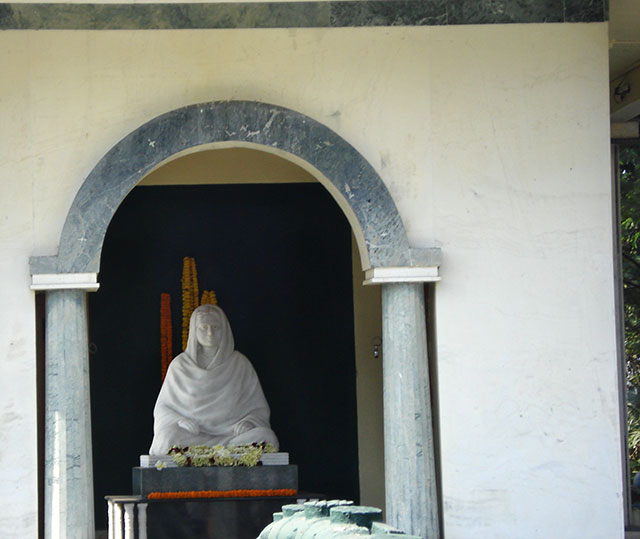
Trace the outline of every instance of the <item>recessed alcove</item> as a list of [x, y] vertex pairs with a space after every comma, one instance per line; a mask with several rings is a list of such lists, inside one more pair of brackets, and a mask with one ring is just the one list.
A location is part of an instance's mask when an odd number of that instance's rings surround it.
[[300, 488], [380, 506], [384, 503], [381, 360], [372, 354], [381, 334], [380, 295], [378, 287], [363, 287], [359, 255], [346, 218], [327, 190], [308, 172], [279, 156], [246, 147], [196, 151], [165, 163], [149, 173], [125, 199], [109, 225], [102, 252], [100, 270], [100, 291], [89, 296], [94, 477], [97, 528], [104, 527], [104, 495], [130, 491], [130, 470], [141, 453], [146, 453], [152, 437], [152, 411], [160, 384], [159, 293], [171, 292], [174, 334], [174, 353], [180, 352], [180, 277], [183, 256], [196, 257], [200, 288], [215, 289], [220, 304], [230, 318], [237, 349], [249, 357], [257, 371], [272, 410], [271, 420], [284, 448], [300, 467]]

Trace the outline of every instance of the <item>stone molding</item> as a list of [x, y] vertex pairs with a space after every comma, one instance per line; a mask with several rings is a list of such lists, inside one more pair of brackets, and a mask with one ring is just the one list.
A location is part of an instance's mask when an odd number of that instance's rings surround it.
[[436, 265], [433, 266], [413, 267], [379, 267], [366, 270], [364, 285], [391, 283], [397, 283], [436, 282], [440, 280], [439, 271], [439, 267]]
[[97, 273], [59, 273], [55, 274], [33, 274], [30, 289], [35, 291], [48, 290], [79, 289], [83, 289], [89, 291], [96, 291], [99, 287], [97, 280]]
[[608, 0], [568, 0], [558, 1], [520, 0], [369, 0], [354, 1], [174, 3], [117, 3], [0, 3], [0, 30], [122, 30], [248, 28], [285, 28], [389, 26], [433, 26], [474, 24], [600, 22], [608, 20]]

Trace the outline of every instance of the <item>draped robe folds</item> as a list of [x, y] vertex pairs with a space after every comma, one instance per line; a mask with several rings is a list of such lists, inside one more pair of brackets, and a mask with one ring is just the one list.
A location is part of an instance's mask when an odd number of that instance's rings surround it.
[[[222, 341], [212, 361], [205, 368], [198, 363], [199, 346], [197, 340], [195, 322], [198, 312], [202, 312], [205, 307], [211, 311], [214, 306], [206, 305], [195, 310], [191, 318], [187, 349], [170, 363], [165, 380], [160, 391], [154, 411], [154, 438], [149, 453], [155, 455], [165, 455], [172, 445], [221, 445], [267, 441], [277, 446], [277, 438], [270, 428], [269, 419], [270, 411], [255, 371], [247, 358], [235, 350], [229, 323], [221, 309], [214, 307], [220, 315], [222, 328]], [[198, 424], [200, 431], [197, 435], [179, 426], [178, 421], [186, 418]], [[234, 428], [240, 421], [249, 421], [253, 430], [237, 435], [233, 432]]]

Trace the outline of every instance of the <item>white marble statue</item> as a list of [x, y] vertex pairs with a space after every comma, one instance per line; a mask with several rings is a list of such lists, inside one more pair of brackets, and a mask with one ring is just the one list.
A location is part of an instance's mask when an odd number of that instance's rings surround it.
[[246, 357], [234, 349], [234, 340], [227, 317], [219, 307], [206, 304], [195, 309], [191, 317], [186, 351], [175, 358], [170, 364], [154, 409], [154, 436], [150, 451], [150, 455], [166, 455], [168, 450], [172, 446], [241, 444], [266, 441], [278, 448], [278, 440], [269, 423], [270, 410], [254, 369]]

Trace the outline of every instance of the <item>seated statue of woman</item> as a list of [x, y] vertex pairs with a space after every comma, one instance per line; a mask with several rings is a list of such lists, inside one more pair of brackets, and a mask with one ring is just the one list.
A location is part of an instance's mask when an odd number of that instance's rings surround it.
[[186, 350], [175, 358], [170, 364], [154, 409], [154, 438], [149, 452], [153, 455], [166, 455], [171, 446], [209, 445], [234, 445], [266, 441], [278, 448], [278, 440], [269, 423], [270, 410], [254, 369], [246, 357], [234, 349], [234, 340], [227, 317], [219, 307], [206, 304], [195, 309], [190, 319], [189, 333]]

